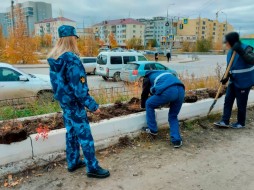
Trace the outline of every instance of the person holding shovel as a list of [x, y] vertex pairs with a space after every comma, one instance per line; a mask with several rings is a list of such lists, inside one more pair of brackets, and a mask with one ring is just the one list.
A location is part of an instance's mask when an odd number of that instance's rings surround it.
[[[58, 28], [59, 39], [56, 45], [52, 50], [49, 55], [48, 61], [50, 66], [50, 78], [54, 94], [54, 98], [58, 100], [63, 111], [63, 117], [66, 130], [66, 154], [68, 167], [68, 171], [72, 172], [79, 168], [86, 166], [87, 176], [95, 178], [105, 178], [111, 175], [109, 171], [100, 167], [95, 155], [94, 143], [85, 107], [96, 114], [100, 114], [99, 106], [89, 94], [86, 73], [81, 61], [79, 57], [79, 53], [77, 45], [77, 41], [78, 37], [75, 29], [73, 26], [63, 25]], [[82, 148], [84, 156], [84, 161], [80, 160], [80, 147]]]
[[[146, 109], [146, 118], [148, 127], [144, 127], [142, 130], [147, 133], [153, 136], [157, 136], [158, 129], [155, 117], [155, 109], [159, 107], [167, 104], [170, 108], [168, 118], [170, 126], [170, 133], [171, 141], [174, 147], [178, 148], [182, 146], [182, 140], [179, 127], [178, 115], [181, 109], [182, 105], [184, 101], [185, 93], [185, 88], [183, 83], [179, 80], [175, 71], [147, 71], [143, 81], [143, 89], [141, 97], [141, 107]], [[149, 93], [151, 95], [149, 98]]]
[[[241, 43], [238, 32], [231, 32], [225, 36], [225, 42], [226, 46], [229, 50], [227, 57], [227, 61], [229, 65], [229, 63], [234, 51], [236, 53], [231, 67], [229, 76], [222, 80], [221, 81], [224, 86], [229, 80], [229, 82], [226, 93], [223, 114], [221, 121], [214, 123], [215, 126], [222, 127], [231, 127], [235, 129], [245, 128], [246, 113], [248, 98], [250, 90], [254, 84], [254, 57], [253, 48], [245, 44]], [[238, 110], [237, 118], [237, 122], [230, 124], [230, 119], [232, 111], [233, 105], [236, 98]]]

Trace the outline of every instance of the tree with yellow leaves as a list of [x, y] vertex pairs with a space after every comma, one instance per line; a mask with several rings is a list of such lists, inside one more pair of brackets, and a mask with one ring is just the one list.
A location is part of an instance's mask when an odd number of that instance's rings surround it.
[[41, 40], [42, 45], [41, 43], [42, 47], [44, 47], [48, 48], [52, 46], [52, 35], [50, 34], [44, 34], [46, 35], [42, 36], [42, 42]]
[[2, 27], [0, 24], [0, 60], [3, 60], [4, 58], [4, 54], [5, 44], [6, 42], [4, 41], [6, 41], [3, 34]]
[[20, 7], [16, 6], [14, 12], [15, 23], [12, 32], [10, 29], [10, 34], [6, 41], [6, 46], [4, 51], [4, 55], [6, 59], [9, 63], [13, 63], [15, 64], [19, 63], [24, 64], [31, 63], [29, 64], [38, 63], [38, 58], [36, 54], [35, 55], [36, 47], [36, 40], [33, 38], [29, 36], [24, 18], [23, 10]]
[[100, 41], [96, 40], [93, 35], [94, 34], [91, 34], [87, 36], [80, 37], [78, 41], [78, 46], [81, 56], [96, 56], [98, 55], [99, 45]]
[[105, 42], [101, 39], [99, 39], [97, 40], [100, 47], [104, 46], [105, 44]]
[[139, 38], [133, 38], [126, 41], [126, 47], [129, 49], [137, 49], [137, 50], [141, 48], [142, 46], [142, 40]]
[[111, 48], [115, 48], [118, 47], [118, 44], [115, 38], [115, 36], [113, 32], [111, 32], [108, 37], [109, 39], [109, 44]]

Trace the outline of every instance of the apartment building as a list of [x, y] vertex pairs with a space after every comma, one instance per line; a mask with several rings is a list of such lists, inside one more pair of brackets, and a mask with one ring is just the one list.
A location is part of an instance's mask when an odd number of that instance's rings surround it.
[[62, 25], [70, 25], [75, 27], [76, 29], [76, 22], [67, 18], [63, 17], [58, 17], [56, 18], [52, 18], [43, 20], [34, 24], [35, 28], [35, 35], [39, 36], [43, 36], [46, 34], [50, 34], [52, 37], [52, 43], [55, 44], [59, 37], [58, 36], [58, 28]]
[[8, 34], [8, 29], [7, 25], [5, 21], [5, 14], [4, 13], [0, 13], [0, 26], [2, 30], [3, 35], [6, 37]]
[[[165, 45], [165, 37], [169, 37], [170, 34], [171, 36], [171, 32], [174, 36], [176, 33], [177, 27], [174, 27], [174, 23], [176, 23], [178, 22], [174, 19], [169, 18], [165, 17], [154, 17], [151, 19], [144, 19], [142, 18], [137, 20], [145, 25], [145, 30], [144, 37], [145, 45], [147, 45], [148, 44], [150, 40], [156, 40], [157, 44], [157, 46], [160, 46]], [[168, 43], [170, 43], [169, 41], [168, 39]], [[171, 28], [172, 25], [172, 30]]]
[[145, 28], [144, 24], [143, 24], [136, 20], [131, 18], [125, 18], [127, 19], [107, 20], [102, 22], [94, 25], [93, 27], [93, 31], [95, 35], [95, 36], [99, 38], [105, 42], [105, 45], [110, 46], [109, 39], [108, 37], [111, 32], [115, 35], [115, 38], [119, 46], [124, 47], [126, 46], [126, 41], [133, 38], [140, 38], [144, 44], [144, 34]]
[[213, 43], [222, 43], [224, 38], [225, 34], [234, 30], [232, 25], [226, 22], [220, 22], [217, 20], [213, 20], [206, 18], [197, 18], [195, 19], [188, 19], [188, 21], [185, 25], [181, 19], [178, 23], [177, 37], [179, 40], [186, 41], [191, 41], [201, 39], [212, 39]]
[[[27, 29], [27, 33], [30, 35], [32, 35], [34, 31], [34, 25], [35, 23], [48, 18], [52, 18], [52, 7], [50, 3], [28, 1], [23, 3], [18, 3], [14, 5], [14, 13], [16, 8], [21, 8], [23, 12], [24, 16], [24, 20], [26, 23]], [[12, 28], [14, 22], [14, 26], [15, 24], [15, 18], [13, 23], [12, 16], [12, 9], [10, 6], [6, 11], [4, 14], [4, 19], [0, 19], [0, 23], [3, 27], [4, 34], [7, 36], [8, 36], [8, 32], [10, 28]]]

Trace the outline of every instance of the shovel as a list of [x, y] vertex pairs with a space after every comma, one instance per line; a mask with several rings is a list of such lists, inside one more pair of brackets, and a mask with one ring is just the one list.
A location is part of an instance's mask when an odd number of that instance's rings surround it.
[[[224, 79], [226, 79], [228, 77], [229, 73], [230, 70], [234, 60], [236, 53], [234, 50], [232, 57], [231, 57], [229, 65], [228, 65], [224, 75], [223, 78]], [[222, 89], [223, 85], [222, 83], [221, 83], [217, 92], [216, 96], [212, 105], [211, 106], [207, 115], [211, 114], [210, 113], [213, 109], [215, 105], [216, 104]]]

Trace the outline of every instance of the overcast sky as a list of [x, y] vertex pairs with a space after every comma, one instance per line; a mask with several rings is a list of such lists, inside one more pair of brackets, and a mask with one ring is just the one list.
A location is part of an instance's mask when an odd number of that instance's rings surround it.
[[[82, 26], [83, 20], [86, 26], [104, 20], [130, 17], [135, 18], [150, 18], [156, 16], [166, 16], [168, 6], [170, 16], [183, 16], [191, 18], [195, 18], [201, 15], [201, 17], [206, 17], [211, 19], [215, 19], [215, 13], [220, 10], [227, 14], [228, 22], [232, 24], [237, 32], [240, 30], [241, 34], [254, 34], [254, 0], [187, 0], [33, 0], [36, 1], [44, 1], [52, 4], [53, 12], [53, 17], [58, 17], [62, 11], [63, 16], [75, 20], [79, 26]], [[0, 0], [0, 12], [5, 11], [10, 4], [11, 0]], [[219, 16], [219, 21], [225, 21], [226, 17], [222, 12]], [[15, 0], [21, 3], [28, 0]]]

